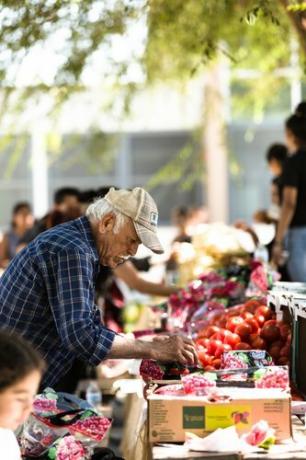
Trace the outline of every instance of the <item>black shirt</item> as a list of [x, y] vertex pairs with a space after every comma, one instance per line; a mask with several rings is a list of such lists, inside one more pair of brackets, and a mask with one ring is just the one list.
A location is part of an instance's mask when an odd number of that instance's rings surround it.
[[272, 184], [273, 184], [277, 187], [279, 198], [279, 202], [281, 206], [283, 199], [283, 190], [284, 186], [283, 182], [284, 178], [282, 173], [281, 175], [273, 178], [272, 180]]
[[288, 158], [285, 164], [283, 176], [283, 187], [292, 187], [297, 188], [297, 202], [296, 207], [293, 218], [291, 222], [290, 227], [299, 227], [306, 226], [306, 150], [298, 150], [295, 154]]

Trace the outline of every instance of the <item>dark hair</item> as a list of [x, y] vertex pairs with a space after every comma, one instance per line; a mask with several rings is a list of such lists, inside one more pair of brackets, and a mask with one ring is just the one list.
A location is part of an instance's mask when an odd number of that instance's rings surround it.
[[27, 202], [19, 202], [15, 204], [13, 208], [12, 213], [14, 215], [21, 211], [21, 210], [25, 208], [29, 210], [30, 213], [31, 211], [31, 205]]
[[32, 371], [37, 370], [42, 373], [45, 368], [44, 362], [40, 356], [28, 342], [18, 335], [14, 333], [1, 330], [0, 333], [0, 392], [17, 383], [32, 372]]
[[102, 198], [107, 194], [111, 187], [114, 187], [117, 191], [118, 189], [118, 188], [114, 186], [105, 186], [98, 188], [96, 191], [96, 198]]
[[84, 204], [93, 202], [97, 196], [97, 192], [93, 189], [88, 189], [90, 190], [81, 191], [80, 194], [79, 199], [80, 203], [84, 203]]
[[57, 204], [62, 204], [66, 197], [69, 196], [75, 196], [78, 200], [80, 196], [80, 193], [78, 189], [74, 187], [64, 187], [55, 191], [54, 196], [54, 203]]
[[287, 159], [288, 153], [287, 147], [283, 144], [276, 143], [271, 145], [268, 149], [266, 154], [266, 158], [267, 162], [274, 160], [278, 161], [281, 165], [283, 165]]
[[306, 143], [306, 116], [303, 116], [305, 115], [299, 113], [295, 113], [288, 118], [285, 123], [286, 128], [291, 131], [291, 132], [296, 138], [300, 145], [305, 145]]
[[181, 217], [187, 217], [189, 215], [190, 211], [190, 210], [187, 206], [183, 205], [176, 207], [173, 211], [176, 216]]
[[306, 117], [306, 101], [301, 101], [303, 102], [300, 102], [297, 106], [295, 110], [295, 114], [305, 117]]

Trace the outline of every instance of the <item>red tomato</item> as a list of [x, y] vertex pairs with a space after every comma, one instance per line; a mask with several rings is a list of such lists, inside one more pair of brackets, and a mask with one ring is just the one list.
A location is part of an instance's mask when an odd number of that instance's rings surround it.
[[290, 353], [291, 349], [290, 345], [286, 345], [280, 349], [280, 357], [290, 358], [288, 357], [290, 357]]
[[245, 311], [250, 311], [248, 312], [254, 313], [257, 307], [258, 308], [260, 306], [260, 302], [258, 300], [252, 299], [248, 301], [244, 304]]
[[255, 316], [253, 314], [247, 311], [246, 311], [241, 314], [242, 318], [247, 319], [251, 319]]
[[223, 342], [226, 335], [231, 333], [229, 332], [231, 331], [227, 331], [227, 330], [222, 328], [222, 329], [218, 330], [220, 331], [216, 333], [211, 336], [210, 339], [217, 340], [221, 340]]
[[210, 326], [206, 329], [205, 333], [205, 337], [208, 338], [209, 338], [214, 334], [220, 331], [220, 328], [216, 326]]
[[224, 342], [224, 344], [228, 344], [229, 345], [233, 348], [234, 348], [236, 344], [240, 342], [241, 339], [239, 335], [234, 333], [231, 333], [229, 330], [230, 335], [225, 337]]
[[262, 329], [261, 332], [261, 337], [269, 342], [273, 342], [279, 339], [280, 337], [280, 331], [278, 327], [274, 325], [267, 325], [265, 324]]
[[279, 326], [276, 320], [274, 319], [270, 319], [272, 320], [269, 320], [265, 322], [265, 326], [275, 326], [279, 327]]
[[265, 322], [265, 317], [261, 314], [257, 314], [256, 312], [255, 317], [256, 321], [258, 322], [259, 326], [263, 326]]
[[250, 350], [251, 348], [252, 347], [248, 344], [244, 342], [241, 342], [237, 344], [236, 343], [235, 350]]
[[225, 328], [226, 326], [227, 319], [224, 317], [225, 318], [221, 318], [218, 322], [217, 320], [217, 326], [221, 328]]
[[272, 310], [268, 307], [263, 305], [261, 306], [259, 306], [256, 310], [256, 314], [263, 315], [267, 321], [268, 320], [271, 319], [273, 314]]
[[220, 358], [222, 355], [224, 351], [224, 346], [223, 344], [219, 346], [218, 346], [215, 351], [214, 353], [214, 357], [216, 358]]
[[290, 363], [288, 358], [286, 357], [280, 357], [278, 360], [277, 364], [280, 365], [289, 365]]
[[221, 357], [224, 352], [231, 351], [232, 347], [230, 345], [226, 344], [222, 344], [222, 346], [217, 347], [214, 354], [215, 358], [221, 358]]
[[228, 317], [239, 316], [244, 310], [244, 306], [238, 305], [237, 306], [231, 307], [231, 308], [226, 311]]
[[226, 329], [227, 329], [232, 332], [235, 332], [236, 327], [244, 322], [243, 318], [242, 318], [239, 316], [234, 316], [229, 319], [226, 324]]
[[258, 321], [257, 323], [256, 319], [248, 319], [244, 322], [249, 325], [250, 325], [252, 329], [252, 333], [254, 333], [258, 332], [259, 326]]
[[219, 340], [210, 340], [209, 346], [208, 347], [208, 351], [211, 355], [215, 355], [215, 353], [217, 348], [223, 346], [223, 343]]
[[269, 352], [270, 356], [274, 359], [272, 360], [278, 360], [279, 357], [280, 359], [280, 347], [278, 346], [273, 346], [269, 348]]
[[289, 325], [287, 324], [283, 324], [281, 325], [280, 326], [280, 334], [283, 339], [286, 340], [291, 333], [291, 329]]
[[215, 322], [219, 320], [223, 317], [223, 312], [221, 313], [216, 313], [213, 318], [213, 322]]
[[266, 342], [261, 337], [256, 334], [253, 334], [251, 335], [255, 337], [251, 339], [253, 340], [250, 340], [250, 343], [253, 349], [266, 349]]
[[206, 348], [206, 344], [205, 341], [209, 339], [199, 338], [196, 340], [196, 344], [198, 347], [202, 347]]
[[212, 361], [212, 365], [215, 369], [219, 369], [221, 365], [221, 359], [215, 359]]
[[206, 367], [205, 365], [205, 371], [209, 372], [210, 371], [215, 371], [215, 367], [211, 365], [207, 365]]
[[209, 343], [209, 339], [207, 338], [202, 338], [200, 343], [201, 343], [204, 348], [207, 348]]
[[272, 342], [270, 346], [271, 347], [279, 347], [280, 349], [285, 345], [283, 341], [282, 340], [278, 340], [273, 342]]
[[211, 363], [212, 359], [212, 357], [207, 354], [207, 352], [198, 351], [198, 358], [200, 361], [203, 367]]
[[252, 332], [252, 327], [248, 324], [246, 322], [242, 324], [241, 324], [236, 327], [235, 332], [237, 334], [242, 338], [246, 338], [249, 337]]
[[258, 336], [258, 334], [256, 333], [252, 333], [249, 337], [249, 343], [252, 344], [252, 342], [256, 340]]
[[223, 339], [223, 335], [219, 332], [218, 332], [214, 334], [207, 340], [220, 340], [222, 341]]

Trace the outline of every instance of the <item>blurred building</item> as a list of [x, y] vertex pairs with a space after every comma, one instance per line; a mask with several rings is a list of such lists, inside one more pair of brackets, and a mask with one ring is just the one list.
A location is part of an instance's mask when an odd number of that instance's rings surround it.
[[[113, 185], [125, 187], [146, 186], [155, 174], [169, 162], [174, 160], [182, 149], [192, 144], [195, 150], [199, 148], [194, 142], [194, 131], [198, 128], [202, 110], [202, 86], [197, 80], [183, 92], [173, 88], [160, 88], [144, 91], [135, 98], [130, 115], [123, 122], [103, 111], [103, 97], [96, 88], [89, 92], [73, 97], [68, 107], [64, 108], [55, 142], [51, 140], [48, 126], [25, 135], [16, 135], [5, 142], [5, 134], [0, 143], [0, 230], [8, 225], [12, 206], [18, 200], [27, 200], [33, 203], [37, 216], [42, 215], [52, 201], [53, 191], [60, 187], [71, 185], [84, 189]], [[267, 207], [269, 202], [269, 176], [265, 162], [265, 152], [270, 143], [283, 141], [283, 120], [290, 110], [290, 101], [284, 100], [280, 111], [276, 106], [271, 113], [259, 123], [255, 124], [249, 119], [241, 117], [231, 117], [228, 121], [229, 164], [228, 173], [228, 211], [230, 223], [239, 218], [250, 220], [255, 209]], [[181, 187], [185, 177], [173, 183], [171, 173], [169, 178], [153, 188], [152, 193], [159, 206], [161, 223], [169, 224], [171, 208], [180, 204], [193, 205], [205, 204], [205, 193], [202, 182], [197, 179], [188, 189]], [[114, 140], [110, 153], [100, 153], [98, 144], [97, 151], [93, 152], [95, 143], [89, 143], [93, 132], [92, 125], [95, 133], [104, 131]], [[196, 151], [191, 160], [195, 163], [195, 169], [202, 169]], [[20, 132], [26, 131], [21, 127]]]

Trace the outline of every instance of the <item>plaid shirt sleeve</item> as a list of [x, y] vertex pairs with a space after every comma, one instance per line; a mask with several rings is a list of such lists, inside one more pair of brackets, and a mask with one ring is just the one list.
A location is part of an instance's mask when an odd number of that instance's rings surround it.
[[63, 343], [68, 349], [87, 362], [92, 365], [97, 365], [105, 358], [111, 347], [114, 339], [115, 333], [103, 327], [100, 316], [94, 303], [93, 266], [89, 255], [74, 250], [70, 251], [66, 249], [61, 251], [57, 254], [52, 254], [48, 261], [42, 261], [42, 271], [46, 282], [48, 299], [56, 327]]

